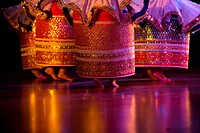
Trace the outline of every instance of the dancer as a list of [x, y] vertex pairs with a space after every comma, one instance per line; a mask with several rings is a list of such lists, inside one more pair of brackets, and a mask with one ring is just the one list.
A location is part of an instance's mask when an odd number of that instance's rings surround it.
[[[164, 68], [181, 68], [188, 69], [189, 55], [189, 51], [190, 31], [193, 27], [197, 28], [200, 23], [200, 5], [195, 3], [188, 0], [168, 0], [164, 1], [158, 0], [151, 0], [145, 17], [138, 26], [135, 26], [135, 43], [136, 47], [135, 49], [136, 63], [136, 67], [142, 67], [146, 70], [148, 75], [150, 76], [152, 80], [171, 81], [171, 79], [167, 78], [163, 73]], [[196, 28], [195, 31], [199, 31]]]
[[34, 39], [35, 41], [35, 28], [34, 25], [32, 31], [20, 31], [20, 42], [21, 52], [22, 62], [23, 70], [31, 70], [31, 71], [35, 76], [38, 79], [47, 79], [47, 77], [42, 74], [42, 67], [37, 65], [36, 62], [36, 57], [35, 44]]
[[[45, 12], [47, 17], [44, 17], [44, 15], [36, 15], [36, 36], [35, 40], [36, 46], [36, 63], [41, 66], [46, 67], [45, 72], [51, 76], [54, 80], [64, 79], [65, 80], [72, 81], [72, 77], [71, 79], [67, 74], [67, 67], [70, 66], [75, 66], [76, 61], [75, 60], [75, 53], [74, 48], [75, 44], [74, 39], [73, 30], [65, 16], [62, 9], [63, 9], [62, 5], [56, 0], [43, 0], [41, 1], [40, 2], [36, 4], [39, 10], [43, 12], [44, 13]], [[59, 66], [59, 70], [58, 74], [56, 74], [54, 68]]]
[[24, 11], [22, 6], [23, 4], [23, 2], [21, 3], [17, 5], [5, 8], [2, 8], [2, 11], [4, 16], [8, 22], [10, 27], [12, 28], [14, 32], [18, 32], [19, 34], [20, 41], [20, 45], [22, 64], [22, 69], [25, 70], [30, 70], [34, 75], [37, 79], [46, 79], [48, 78], [41, 73], [42, 68], [36, 64], [35, 60], [36, 56], [35, 45], [34, 40], [35, 42], [35, 26], [32, 20], [27, 17], [25, 11]]
[[[90, 4], [88, 4], [88, 0], [77, 1], [75, 0], [71, 0], [71, 2], [65, 5], [74, 11], [73, 16], [73, 22], [75, 39], [76, 51], [77, 68], [79, 76], [87, 78], [93, 78], [95, 85], [102, 88], [105, 86], [100, 79], [109, 79], [111, 85], [116, 87], [120, 86], [116, 82], [116, 78], [130, 76], [135, 74], [134, 34], [133, 24], [131, 18], [130, 12], [124, 12], [126, 10], [128, 11], [128, 5], [131, 12], [135, 12], [130, 7], [134, 8], [134, 0], [130, 5], [130, 1], [122, 1], [112, 0], [112, 2], [100, 1], [90, 1]], [[143, 4], [140, 6], [143, 7]]]
[[[10, 7], [13, 9], [5, 9], [10, 11], [13, 15], [9, 14], [7, 18], [12, 18], [13, 20], [8, 19], [13, 26], [23, 30], [23, 33], [20, 30], [22, 49], [21, 47], [23, 64], [24, 69], [27, 69], [27, 64], [31, 65], [29, 67], [34, 75], [38, 78], [44, 78], [39, 70], [40, 69], [33, 68], [33, 63], [40, 67], [45, 68], [46, 74], [50, 75], [54, 80], [58, 80], [62, 79], [72, 81], [72, 79], [67, 74], [67, 66], [75, 66], [74, 49], [74, 44], [73, 31], [62, 12], [62, 8], [58, 5], [56, 0], [49, 0], [43, 1], [45, 0], [38, 1], [25, 1], [18, 5], [17, 9], [19, 8], [20, 11], [16, 10], [15, 11], [16, 7]], [[54, 67], [59, 67], [60, 69], [57, 75], [55, 71]], [[33, 31], [32, 27], [33, 21], [35, 26]], [[29, 32], [24, 32], [25, 30]], [[7, 15], [7, 12], [4, 13]]]

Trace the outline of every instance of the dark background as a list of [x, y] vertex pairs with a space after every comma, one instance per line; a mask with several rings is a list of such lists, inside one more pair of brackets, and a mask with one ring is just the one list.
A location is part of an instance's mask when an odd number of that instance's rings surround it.
[[[19, 37], [18, 32], [14, 31], [13, 29], [9, 27], [2, 14], [0, 14], [0, 57], [0, 72], [11, 72], [22, 71], [21, 61], [20, 48], [19, 41]], [[199, 31], [194, 34], [191, 34], [190, 45], [190, 54], [189, 69], [195, 68], [199, 69], [200, 67], [200, 31]], [[0, 7], [8, 7], [12, 5], [14, 5], [20, 2], [20, 0], [0, 0]], [[192, 0], [195, 2], [199, 4], [200, 4], [200, 2], [197, 2], [197, 0]]]

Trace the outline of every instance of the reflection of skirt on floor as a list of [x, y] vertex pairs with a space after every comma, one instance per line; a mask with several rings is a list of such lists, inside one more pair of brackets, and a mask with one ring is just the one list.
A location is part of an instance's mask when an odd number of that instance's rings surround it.
[[97, 18], [94, 23], [94, 24], [88, 27], [85, 27], [81, 20], [80, 15], [76, 12], [74, 12], [74, 27], [75, 39], [76, 49], [77, 55], [76, 53], [77, 67], [79, 76], [83, 77], [92, 78], [112, 78], [129, 76], [135, 74], [135, 66], [134, 43], [134, 32], [132, 24], [120, 24], [110, 13], [99, 10], [98, 16], [94, 16]]

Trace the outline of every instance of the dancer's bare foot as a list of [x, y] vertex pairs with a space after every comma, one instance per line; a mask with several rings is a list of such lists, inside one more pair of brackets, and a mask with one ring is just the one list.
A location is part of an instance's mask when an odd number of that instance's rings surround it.
[[154, 74], [151, 69], [149, 69], [147, 70], [147, 74], [152, 80], [156, 81], [160, 79], [152, 74]]
[[61, 73], [59, 73], [58, 76], [60, 79], [69, 80], [67, 81], [72, 81], [74, 80], [65, 74]]
[[119, 86], [116, 82], [116, 79], [111, 79], [110, 81], [112, 86], [116, 87], [120, 87]]
[[43, 75], [42, 74], [40, 71], [41, 70], [35, 69], [31, 70], [31, 72], [35, 75], [37, 79], [43, 79], [41, 80], [46, 79], [48, 78]]
[[66, 73], [68, 72], [66, 72], [66, 68], [60, 68], [58, 76], [60, 79], [68, 80], [69, 81], [73, 81], [72, 77], [71, 79]]
[[55, 80], [60, 80], [56, 75], [54, 69], [54, 68], [49, 67], [45, 69], [45, 72], [49, 75]]
[[101, 79], [95, 78], [94, 81], [96, 87], [104, 88], [104, 86], [101, 81]]
[[165, 76], [163, 73], [159, 72], [154, 72], [153, 75], [155, 77], [162, 81], [165, 81], [170, 82], [172, 80], [166, 77]]

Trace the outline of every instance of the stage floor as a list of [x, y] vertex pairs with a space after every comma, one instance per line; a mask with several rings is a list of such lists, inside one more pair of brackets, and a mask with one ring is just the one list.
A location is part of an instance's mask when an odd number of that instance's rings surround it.
[[[172, 79], [172, 82], [151, 81], [150, 79], [141, 73], [137, 74], [134, 76], [118, 79], [119, 88], [110, 87], [100, 88], [95, 88], [92, 79], [79, 78], [75, 76], [76, 80], [72, 82], [47, 80], [42, 81], [35, 79], [28, 74], [20, 73], [8, 74], [1, 74], [0, 85], [0, 132], [3, 133], [200, 133], [200, 70], [196, 69], [190, 70], [174, 69], [165, 71], [166, 76]], [[104, 80], [105, 84], [108, 80]]]

